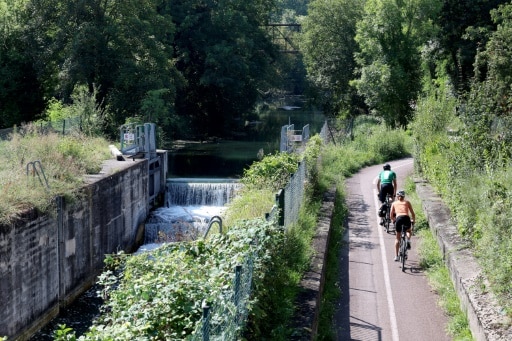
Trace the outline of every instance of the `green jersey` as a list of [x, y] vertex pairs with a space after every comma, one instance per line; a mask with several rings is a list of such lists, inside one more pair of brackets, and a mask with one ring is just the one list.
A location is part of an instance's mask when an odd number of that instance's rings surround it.
[[384, 184], [391, 184], [394, 182], [392, 181], [396, 179], [396, 174], [394, 171], [390, 170], [383, 170], [379, 175], [379, 177], [381, 185]]

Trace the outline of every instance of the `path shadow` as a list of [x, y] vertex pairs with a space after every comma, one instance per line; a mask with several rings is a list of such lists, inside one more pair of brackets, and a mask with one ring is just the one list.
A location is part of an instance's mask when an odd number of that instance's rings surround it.
[[[382, 341], [382, 329], [379, 327], [374, 325], [358, 319], [352, 316], [352, 320], [359, 320], [361, 323], [356, 323], [352, 322], [350, 325], [352, 332], [352, 337], [343, 340], [360, 341]], [[340, 340], [342, 339], [337, 339]]]

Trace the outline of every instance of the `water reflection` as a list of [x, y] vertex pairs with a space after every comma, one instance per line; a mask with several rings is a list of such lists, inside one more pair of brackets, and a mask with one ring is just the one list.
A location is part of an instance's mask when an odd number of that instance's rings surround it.
[[169, 152], [169, 177], [192, 177], [199, 178], [203, 177], [240, 178], [243, 174], [244, 169], [248, 168], [253, 162], [258, 160], [258, 155], [265, 155], [272, 154], [279, 150], [281, 129], [283, 125], [293, 124], [296, 130], [301, 130], [309, 124], [310, 134], [314, 135], [320, 132], [326, 117], [321, 113], [310, 111], [287, 111], [273, 110], [260, 115], [257, 121], [248, 121], [240, 131], [233, 132], [231, 137], [223, 138], [212, 137], [206, 138], [202, 141], [175, 141], [172, 148]]
[[54, 332], [59, 329], [59, 325], [64, 324], [69, 327], [73, 328], [77, 336], [84, 334], [92, 324], [93, 320], [99, 316], [101, 307], [103, 300], [97, 296], [98, 286], [94, 285], [88, 290], [77, 298], [74, 303], [61, 311], [58, 317], [55, 318], [41, 330], [30, 338], [30, 341], [49, 341], [54, 340]]

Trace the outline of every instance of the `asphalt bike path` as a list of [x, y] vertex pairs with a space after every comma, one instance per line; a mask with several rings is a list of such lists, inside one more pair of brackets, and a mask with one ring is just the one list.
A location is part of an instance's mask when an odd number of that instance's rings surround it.
[[[416, 341], [434, 341], [452, 340], [446, 333], [447, 318], [437, 303], [438, 297], [432, 290], [424, 273], [420, 266], [416, 248], [418, 238], [413, 236], [411, 240], [412, 248], [408, 253], [406, 264], [406, 271], [402, 272], [400, 263], [394, 261], [394, 226], [390, 227], [389, 233], [380, 225], [377, 210], [380, 205], [377, 196], [376, 184], [378, 175], [382, 169], [382, 165], [366, 167], [346, 181], [346, 198], [349, 211], [344, 238], [344, 244], [340, 253], [340, 274], [339, 283], [342, 293], [338, 303], [335, 319], [336, 340], [387, 341], [411, 340]], [[398, 189], [403, 189], [405, 180], [413, 171], [413, 158], [408, 158], [388, 163], [397, 174]], [[422, 207], [413, 207], [416, 213], [420, 211]]]

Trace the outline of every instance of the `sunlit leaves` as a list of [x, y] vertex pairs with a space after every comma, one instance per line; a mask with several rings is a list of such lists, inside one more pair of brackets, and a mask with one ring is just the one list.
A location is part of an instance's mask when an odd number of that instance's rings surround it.
[[353, 89], [349, 86], [349, 82], [352, 78], [355, 67], [354, 54], [359, 49], [354, 39], [356, 22], [361, 19], [364, 1], [344, 0], [317, 0], [310, 3], [307, 16], [302, 19], [302, 35], [300, 47], [303, 56], [308, 78], [323, 94], [323, 100], [331, 113], [337, 114], [337, 110], [349, 108], [351, 104], [350, 100]]
[[[241, 264], [251, 256], [255, 260], [253, 277], [257, 281], [265, 275], [265, 263], [271, 260], [268, 254], [277, 248], [283, 237], [282, 231], [274, 223], [259, 219], [249, 221], [239, 222], [237, 226], [232, 226], [225, 235], [215, 235], [207, 241], [201, 240], [192, 242], [167, 244], [150, 252], [126, 257], [109, 257], [109, 263], [115, 263], [124, 270], [118, 273], [117, 284], [113, 284], [113, 272], [107, 272], [100, 277], [100, 284], [104, 285], [103, 295], [107, 298], [104, 313], [91, 330], [81, 340], [127, 339], [183, 339], [192, 333], [201, 319], [201, 305], [203, 301], [229, 309], [232, 305], [230, 294], [233, 290], [232, 284], [236, 265]], [[212, 320], [221, 320], [225, 317], [213, 315]], [[119, 265], [114, 259], [126, 261]]]
[[358, 77], [352, 83], [364, 98], [366, 103], [375, 114], [384, 118], [385, 122], [392, 127], [405, 127], [412, 117], [413, 107], [421, 87], [420, 68], [420, 49], [432, 32], [432, 28], [424, 22], [430, 23], [437, 13], [439, 6], [425, 5], [433, 1], [417, 0], [409, 0], [396, 2], [389, 0], [368, 0], [365, 5], [365, 13], [363, 19], [357, 22], [357, 33], [355, 38], [360, 48], [360, 52], [356, 54], [356, 60], [359, 67]]

